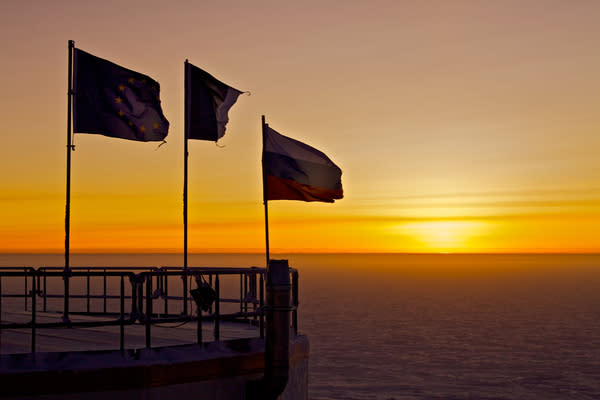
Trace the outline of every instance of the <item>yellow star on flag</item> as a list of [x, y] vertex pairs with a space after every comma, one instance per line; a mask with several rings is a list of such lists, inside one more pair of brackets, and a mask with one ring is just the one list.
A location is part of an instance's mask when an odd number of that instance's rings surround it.
[[121, 85], [118, 86], [119, 90], [122, 91], [125, 89], [125, 86], [121, 84]]
[[122, 99], [119, 97], [118, 97], [115, 99], [116, 103], [120, 103], [118, 104], [122, 103]]
[[118, 111], [119, 116], [123, 116], [124, 114], [125, 113], [121, 110]]
[[160, 126], [159, 125], [158, 123], [154, 123], [153, 126], [154, 129], [156, 129]]
[[145, 126], [141, 126], [140, 129], [140, 130], [142, 133], [146, 131], [146, 130]]
[[134, 82], [134, 78], [129, 78], [128, 81], [129, 83], [133, 83]]
[[129, 121], [128, 124], [129, 126], [133, 126], [133, 122], [131, 121]]

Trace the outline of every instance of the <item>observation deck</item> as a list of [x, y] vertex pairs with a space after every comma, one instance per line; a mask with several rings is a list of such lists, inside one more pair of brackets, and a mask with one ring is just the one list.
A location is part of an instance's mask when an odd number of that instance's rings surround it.
[[[190, 399], [245, 399], [270, 397], [274, 399], [307, 399], [308, 339], [298, 333], [298, 271], [288, 267], [286, 262], [277, 269], [285, 273], [268, 279], [269, 268], [172, 267], [126, 268], [100, 267], [73, 267], [66, 271], [58, 267], [34, 267], [0, 268], [0, 398], [24, 399], [44, 395], [44, 399], [75, 399], [85, 395], [87, 399], [175, 398]], [[288, 360], [282, 363], [281, 350], [285, 343]], [[282, 366], [288, 368], [284, 378], [278, 372]], [[270, 389], [281, 386], [281, 393]]]

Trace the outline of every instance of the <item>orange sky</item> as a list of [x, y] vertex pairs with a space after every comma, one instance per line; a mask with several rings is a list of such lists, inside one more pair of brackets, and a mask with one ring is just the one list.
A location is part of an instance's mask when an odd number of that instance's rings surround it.
[[76, 134], [73, 157], [71, 246], [74, 251], [182, 251], [183, 62], [186, 58], [234, 87], [252, 92], [233, 107], [222, 149], [209, 142], [190, 141], [190, 251], [264, 251], [262, 191], [260, 176], [260, 114], [274, 129], [319, 148], [343, 169], [344, 199], [333, 205], [282, 201], [269, 203], [272, 251], [485, 252], [599, 252], [600, 194], [600, 78], [600, 3], [595, 1], [307, 1], [294, 3], [274, 1], [234, 1], [225, 3], [136, 1], [25, 1], [3, 6], [0, 17], [2, 152], [2, 191], [0, 195], [0, 252], [62, 251], [64, 242], [67, 40], [72, 38], [79, 48], [159, 80], [163, 110], [171, 125], [166, 145], [125, 141], [96, 135]]

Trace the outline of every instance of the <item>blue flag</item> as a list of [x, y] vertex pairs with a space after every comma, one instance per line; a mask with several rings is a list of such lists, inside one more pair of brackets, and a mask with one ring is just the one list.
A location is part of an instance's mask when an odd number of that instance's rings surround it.
[[74, 72], [73, 77], [74, 85], [74, 132], [97, 134], [113, 137], [139, 141], [162, 141], [168, 134], [169, 123], [163, 114], [159, 97], [160, 87], [157, 81], [145, 75], [122, 67], [118, 65], [78, 49], [74, 49]]

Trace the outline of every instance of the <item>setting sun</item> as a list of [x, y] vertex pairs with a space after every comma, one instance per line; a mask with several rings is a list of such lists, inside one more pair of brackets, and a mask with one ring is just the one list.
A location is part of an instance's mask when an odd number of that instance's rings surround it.
[[422, 246], [421, 252], [438, 252], [442, 253], [455, 252], [468, 252], [472, 250], [471, 243], [474, 240], [485, 231], [485, 224], [481, 222], [469, 221], [449, 220], [451, 221], [436, 221], [414, 222], [402, 224], [397, 227], [398, 231], [404, 234], [415, 238]]

